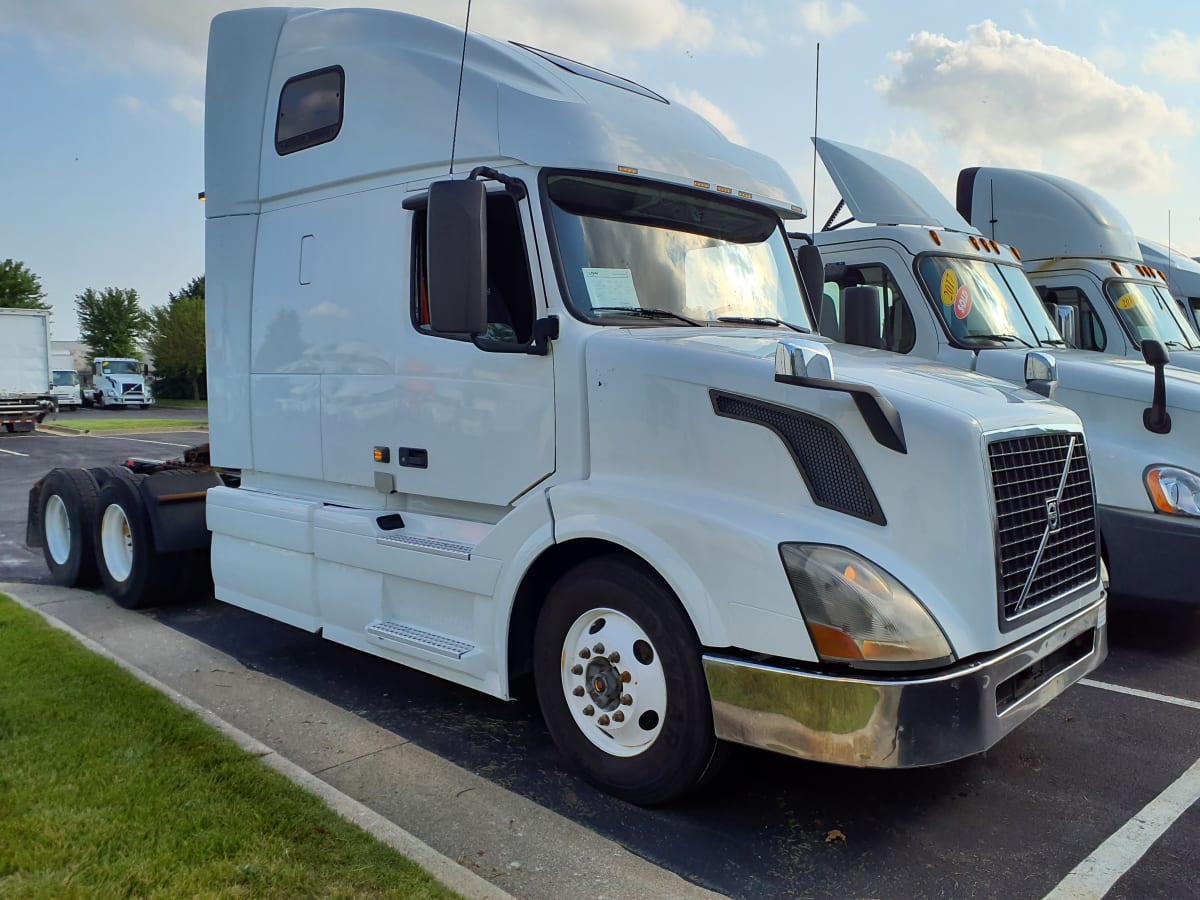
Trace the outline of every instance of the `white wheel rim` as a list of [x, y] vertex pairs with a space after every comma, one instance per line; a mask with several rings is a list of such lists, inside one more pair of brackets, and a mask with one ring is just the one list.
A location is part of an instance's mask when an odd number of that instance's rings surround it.
[[47, 500], [44, 516], [44, 536], [47, 549], [56, 564], [63, 565], [69, 560], [71, 542], [71, 527], [66, 507], [59, 494], [52, 494]]
[[109, 574], [115, 581], [122, 582], [127, 580], [133, 568], [133, 545], [132, 536], [128, 520], [122, 508], [116, 503], [109, 505], [104, 512], [101, 523], [101, 545], [105, 566]]
[[560, 667], [562, 688], [567, 705], [577, 726], [590, 742], [608, 754], [619, 757], [633, 757], [646, 751], [660, 734], [667, 710], [667, 689], [665, 675], [657, 649], [637, 622], [625, 614], [611, 609], [594, 609], [583, 614], [572, 624], [564, 639]]

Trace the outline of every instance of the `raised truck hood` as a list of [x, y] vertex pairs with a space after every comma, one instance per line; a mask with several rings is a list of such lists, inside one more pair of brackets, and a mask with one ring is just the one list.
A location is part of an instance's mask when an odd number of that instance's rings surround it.
[[[589, 338], [586, 354], [591, 484], [627, 492], [627, 515], [659, 496], [675, 497], [681, 516], [714, 515], [713, 533], [731, 527], [755, 548], [734, 551], [715, 538], [704, 554], [719, 559], [721, 552], [737, 552], [768, 567], [779, 566], [777, 544], [785, 540], [845, 545], [885, 568], [916, 594], [941, 624], [960, 658], [1000, 647], [1047, 624], [1040, 615], [1003, 629], [999, 626], [994, 521], [996, 502], [990, 483], [987, 444], [1031, 428], [1080, 434], [1083, 427], [1073, 412], [1014, 385], [972, 373], [863, 348], [830, 344], [837, 381], [871, 384], [894, 405], [901, 418], [908, 452], [898, 452], [877, 442], [848, 394], [775, 382], [775, 352], [780, 339], [822, 340], [781, 330], [660, 327], [604, 330]], [[779, 428], [794, 428], [798, 416], [839, 431], [851, 453], [834, 487], [855, 482], [852, 471], [859, 465], [885, 521], [874, 521], [815, 503]], [[738, 597], [737, 601], [795, 618], [794, 599], [786, 597]], [[1079, 607], [1096, 599], [1098, 588], [1069, 602]]]

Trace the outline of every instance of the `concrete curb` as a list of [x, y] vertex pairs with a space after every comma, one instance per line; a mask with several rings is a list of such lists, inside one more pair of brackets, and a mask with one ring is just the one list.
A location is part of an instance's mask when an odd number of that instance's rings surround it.
[[432, 848], [399, 826], [315, 776], [255, 738], [247, 734], [142, 670], [122, 659], [95, 641], [13, 593], [11, 586], [6, 586], [6, 593], [20, 606], [37, 614], [50, 625], [68, 634], [89, 650], [109, 660], [142, 682], [163, 694], [179, 706], [191, 712], [232, 740], [242, 749], [260, 758], [263, 763], [322, 800], [336, 813], [417, 864], [445, 886], [473, 900], [515, 900], [511, 895]]

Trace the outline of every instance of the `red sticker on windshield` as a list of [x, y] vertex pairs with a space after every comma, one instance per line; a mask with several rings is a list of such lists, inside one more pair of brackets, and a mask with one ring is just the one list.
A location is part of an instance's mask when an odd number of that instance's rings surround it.
[[955, 295], [953, 306], [954, 314], [958, 319], [962, 320], [967, 318], [972, 308], [972, 299], [967, 285], [963, 284], [958, 289]]

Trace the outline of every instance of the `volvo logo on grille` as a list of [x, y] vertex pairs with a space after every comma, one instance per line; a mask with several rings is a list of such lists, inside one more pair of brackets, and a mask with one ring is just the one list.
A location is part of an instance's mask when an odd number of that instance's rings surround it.
[[1061, 526], [1061, 522], [1059, 506], [1059, 501], [1055, 498], [1048, 498], [1045, 502], [1046, 519], [1048, 530], [1052, 533], [1058, 531]]

